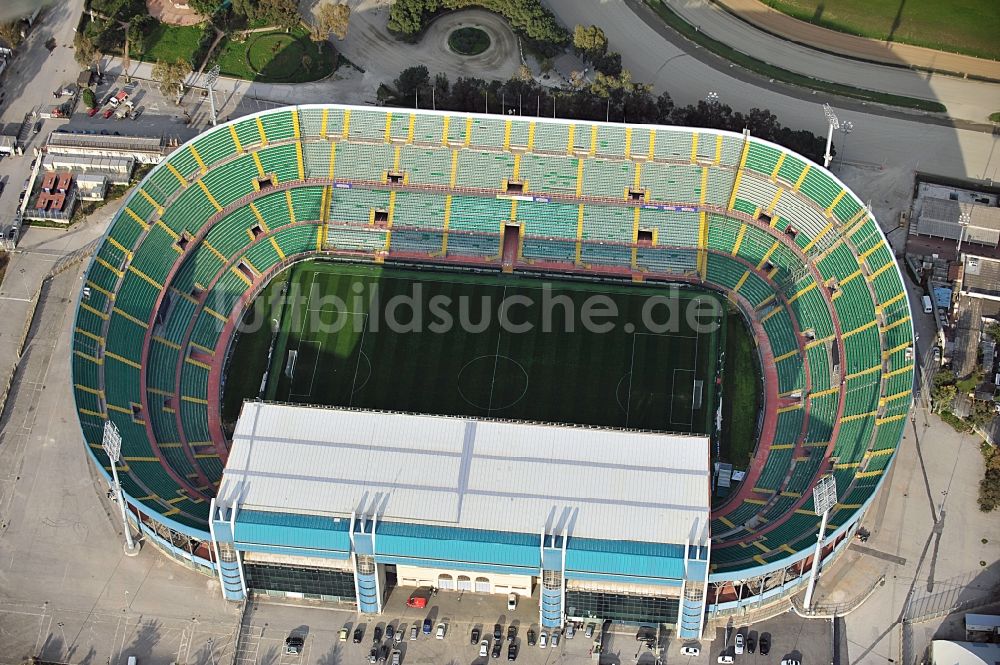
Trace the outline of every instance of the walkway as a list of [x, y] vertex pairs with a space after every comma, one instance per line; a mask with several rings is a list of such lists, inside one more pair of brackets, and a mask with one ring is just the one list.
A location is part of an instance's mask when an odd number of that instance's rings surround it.
[[916, 46], [861, 37], [821, 27], [792, 17], [773, 9], [758, 0], [716, 0], [719, 6], [743, 20], [777, 37], [832, 54], [885, 64], [974, 77], [985, 78], [1000, 82], [1000, 62]]

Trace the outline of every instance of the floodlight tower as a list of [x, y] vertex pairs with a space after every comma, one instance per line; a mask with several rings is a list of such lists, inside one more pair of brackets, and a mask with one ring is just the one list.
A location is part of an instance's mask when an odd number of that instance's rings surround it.
[[820, 479], [813, 489], [814, 511], [822, 514], [821, 524], [817, 537], [817, 542], [812, 563], [810, 578], [805, 598], [804, 605], [807, 612], [811, 609], [811, 603], [820, 563], [829, 513], [837, 501], [836, 478], [832, 475], [827, 475]]
[[829, 104], [824, 104], [824, 113], [829, 124], [829, 128], [824, 157], [824, 167], [828, 169], [832, 160], [831, 150], [833, 131], [840, 128], [840, 123], [838, 118]]
[[105, 424], [103, 435], [102, 447], [108, 456], [111, 464], [114, 485], [112, 489], [115, 494], [115, 500], [119, 503], [125, 536], [125, 543], [124, 550], [126, 555], [131, 556], [138, 555], [139, 547], [132, 537], [129, 523], [127, 518], [124, 498], [117, 470], [117, 464], [121, 457], [121, 436], [113, 422], [109, 420]]
[[217, 126], [217, 116], [214, 98], [214, 86], [218, 79], [220, 74], [220, 69], [219, 65], [215, 65], [208, 73], [206, 76], [206, 86], [210, 102], [211, 116], [211, 121], [213, 126]]

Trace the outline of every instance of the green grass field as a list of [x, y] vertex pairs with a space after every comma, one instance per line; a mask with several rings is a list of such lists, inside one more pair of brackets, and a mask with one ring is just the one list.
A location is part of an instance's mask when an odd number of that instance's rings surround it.
[[720, 444], [723, 461], [729, 462], [739, 469], [746, 468], [756, 444], [755, 428], [760, 407], [759, 398], [761, 391], [761, 374], [754, 351], [754, 343], [750, 331], [735, 308], [731, 308], [727, 311], [723, 369], [722, 427], [720, 434]]
[[[313, 262], [295, 265], [287, 272], [287, 302], [274, 301], [286, 282], [281, 275], [263, 291], [246, 317], [265, 322], [256, 332], [244, 332], [237, 339], [228, 366], [223, 419], [231, 425], [244, 398], [257, 398], [265, 371], [268, 375], [264, 398], [299, 403], [702, 433], [710, 433], [716, 406], [716, 375], [720, 351], [718, 325], [698, 335], [682, 315], [675, 330], [663, 331], [642, 314], [651, 296], [666, 293], [665, 287], [531, 279], [515, 276], [392, 269], [371, 265]], [[719, 315], [725, 311], [713, 293], [691, 289], [677, 289], [679, 310], [711, 301]], [[585, 330], [583, 312], [605, 311], [613, 305], [618, 316], [591, 319], [612, 328], [607, 331]], [[419, 290], [418, 306], [401, 305], [398, 298], [414, 294]], [[666, 321], [666, 308], [652, 309], [656, 324]], [[272, 336], [272, 320], [278, 320], [278, 333]], [[371, 302], [371, 293], [378, 292], [377, 305]]]
[[995, 0], [874, 0], [763, 0], [767, 5], [796, 18], [839, 31], [880, 40], [888, 40], [991, 59], [1000, 59], [1000, 11]]
[[236, 77], [254, 81], [282, 83], [298, 83], [319, 80], [333, 73], [337, 66], [337, 54], [332, 44], [327, 43], [321, 48], [309, 38], [308, 32], [300, 26], [287, 33], [282, 31], [253, 34], [246, 43], [224, 38], [213, 59], [219, 64], [222, 75]]

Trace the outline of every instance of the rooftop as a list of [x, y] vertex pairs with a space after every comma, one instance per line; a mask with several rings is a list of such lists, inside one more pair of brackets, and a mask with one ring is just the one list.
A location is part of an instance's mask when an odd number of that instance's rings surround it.
[[383, 520], [535, 534], [564, 528], [575, 537], [679, 544], [706, 531], [710, 508], [709, 443], [707, 437], [554, 425], [246, 402], [239, 418], [217, 500], [222, 505], [258, 510], [324, 515], [376, 514]]

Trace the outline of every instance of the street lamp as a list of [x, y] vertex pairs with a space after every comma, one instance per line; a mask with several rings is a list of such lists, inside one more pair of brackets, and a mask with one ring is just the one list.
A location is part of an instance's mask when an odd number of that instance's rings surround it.
[[206, 76], [206, 86], [210, 102], [211, 116], [211, 121], [213, 126], [216, 126], [217, 122], [217, 117], [214, 98], [214, 86], [218, 79], [220, 74], [220, 65], [215, 65], [208, 73]]
[[131, 556], [137, 555], [139, 551], [138, 545], [133, 540], [126, 513], [125, 503], [117, 470], [117, 464], [121, 457], [121, 436], [113, 422], [108, 420], [105, 424], [102, 443], [102, 447], [108, 456], [111, 466], [113, 478], [115, 498], [119, 505], [125, 534], [125, 543], [124, 550], [126, 555]]
[[844, 140], [842, 145], [841, 166], [843, 166], [845, 160], [846, 150], [846, 139], [848, 134], [850, 134], [854, 127], [854, 123], [851, 121], [845, 121], [840, 124], [840, 129], [844, 135]]
[[823, 514], [817, 538], [816, 549], [814, 553], [810, 577], [804, 603], [806, 612], [810, 611], [812, 598], [819, 569], [829, 512], [837, 502], [836, 478], [832, 475], [826, 475], [813, 487], [814, 512]]

